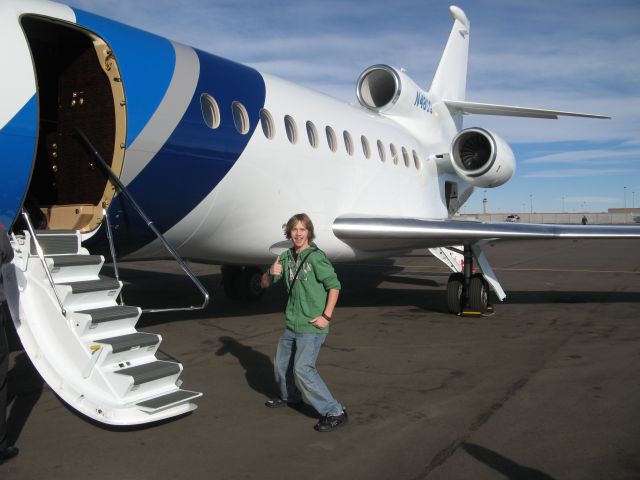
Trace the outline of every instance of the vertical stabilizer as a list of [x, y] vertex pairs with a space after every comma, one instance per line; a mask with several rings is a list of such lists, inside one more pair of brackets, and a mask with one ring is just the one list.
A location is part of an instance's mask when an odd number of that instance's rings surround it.
[[449, 9], [454, 21], [452, 29], [434, 77], [430, 90], [430, 92], [441, 99], [454, 100], [464, 100], [465, 98], [468, 52], [470, 23], [462, 9], [452, 5]]

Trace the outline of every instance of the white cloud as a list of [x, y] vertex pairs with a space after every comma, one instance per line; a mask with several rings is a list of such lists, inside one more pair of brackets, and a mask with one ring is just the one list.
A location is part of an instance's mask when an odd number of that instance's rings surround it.
[[600, 150], [587, 150], [571, 151], [544, 155], [527, 159], [520, 162], [522, 164], [562, 163], [597, 164], [603, 164], [610, 165], [616, 163], [626, 163], [630, 160], [635, 160], [640, 159], [640, 150], [611, 150], [607, 147]]
[[554, 178], [577, 177], [584, 177], [616, 175], [631, 174], [640, 174], [640, 169], [626, 168], [579, 168], [575, 169], [567, 169], [547, 170], [527, 173], [521, 176], [529, 178]]

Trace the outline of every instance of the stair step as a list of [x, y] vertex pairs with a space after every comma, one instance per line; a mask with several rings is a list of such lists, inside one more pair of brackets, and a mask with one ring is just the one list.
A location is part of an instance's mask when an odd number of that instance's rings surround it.
[[[80, 232], [45, 230], [32, 235], [26, 231], [15, 246], [17, 266], [21, 272], [12, 278], [28, 288], [15, 288], [18, 295], [11, 307], [20, 308], [21, 321], [17, 329], [25, 348], [44, 379], [58, 395], [74, 409], [95, 421], [115, 425], [136, 425], [165, 419], [192, 411], [197, 407], [193, 400], [203, 394], [180, 389], [178, 383], [184, 366], [174, 361], [160, 360], [156, 357], [163, 336], [137, 331], [135, 327], [141, 314], [139, 307], [117, 305], [117, 296], [124, 285], [107, 272], [103, 275], [104, 256], [90, 254], [89, 250], [82, 246]], [[44, 250], [46, 267], [35, 256], [36, 244]], [[57, 302], [62, 304], [69, 314], [65, 320]], [[55, 292], [47, 280], [48, 272], [53, 280]]]
[[180, 390], [148, 400], [135, 404], [142, 410], [148, 412], [152, 412], [168, 408], [175, 405], [189, 401], [202, 396], [202, 393], [185, 390]]
[[113, 372], [118, 374], [131, 376], [134, 381], [134, 385], [138, 385], [180, 373], [181, 369], [179, 363], [163, 361], [155, 361], [149, 363], [123, 369]]
[[52, 262], [52, 268], [72, 267], [76, 266], [99, 265], [102, 261], [102, 257], [99, 255], [66, 255], [62, 256], [48, 257]]
[[117, 280], [107, 277], [100, 276], [98, 280], [93, 280], [74, 282], [64, 282], [59, 285], [66, 285], [70, 287], [73, 294], [85, 293], [110, 290], [116, 290], [120, 288], [120, 284]]
[[[79, 250], [79, 238], [76, 231], [39, 230], [35, 232], [38, 241], [45, 255], [77, 254]], [[35, 256], [37, 252], [34, 239], [31, 237], [30, 248], [30, 253]]]
[[160, 338], [158, 335], [140, 332], [114, 337], [96, 340], [93, 342], [97, 343], [108, 344], [112, 346], [112, 352], [117, 353], [137, 348], [142, 348], [156, 345], [160, 342]]
[[78, 311], [77, 313], [90, 315], [93, 324], [97, 324], [112, 321], [129, 318], [137, 317], [139, 313], [139, 309], [137, 307], [127, 306], [118, 306], [114, 306]]
[[76, 235], [78, 231], [69, 229], [67, 230], [62, 229], [58, 230], [46, 230], [38, 229], [34, 230], [34, 232], [38, 237], [42, 236], [70, 235]]

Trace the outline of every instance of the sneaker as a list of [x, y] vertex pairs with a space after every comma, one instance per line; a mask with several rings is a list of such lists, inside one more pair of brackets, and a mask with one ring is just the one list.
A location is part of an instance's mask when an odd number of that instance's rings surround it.
[[11, 446], [0, 452], [0, 464], [2, 464], [18, 455], [19, 451], [18, 447], [12, 446]]
[[320, 421], [314, 426], [314, 429], [319, 432], [329, 432], [347, 424], [348, 422], [348, 416], [345, 408], [342, 413], [338, 415], [328, 415], [321, 417]]

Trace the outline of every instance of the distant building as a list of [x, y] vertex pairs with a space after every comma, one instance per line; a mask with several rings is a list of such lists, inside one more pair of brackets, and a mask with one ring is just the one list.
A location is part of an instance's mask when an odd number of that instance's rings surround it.
[[640, 214], [640, 208], [633, 208], [629, 207], [627, 208], [610, 208], [608, 209], [608, 213], [622, 213], [637, 214], [635, 215]]

